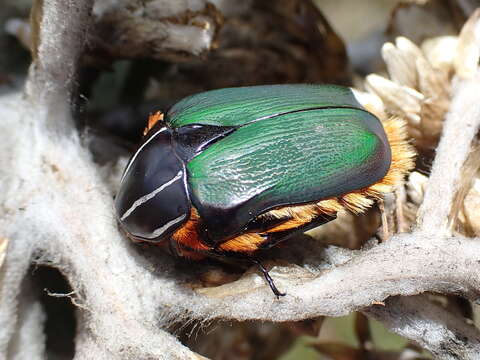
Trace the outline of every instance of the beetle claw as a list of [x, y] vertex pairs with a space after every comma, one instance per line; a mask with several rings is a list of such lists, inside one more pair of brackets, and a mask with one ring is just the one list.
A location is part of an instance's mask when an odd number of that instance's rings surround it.
[[281, 296], [285, 296], [287, 294], [279, 291], [274, 282], [268, 271], [263, 265], [261, 262], [255, 259], [252, 259], [254, 263], [258, 265], [266, 280], [270, 288], [274, 294], [279, 300]]

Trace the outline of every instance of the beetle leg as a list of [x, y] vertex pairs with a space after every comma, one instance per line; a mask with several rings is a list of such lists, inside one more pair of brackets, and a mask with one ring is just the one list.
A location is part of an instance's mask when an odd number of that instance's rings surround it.
[[259, 260], [252, 258], [251, 261], [257, 265], [259, 266], [259, 268], [263, 274], [270, 288], [274, 294], [279, 300], [280, 296], [285, 296], [286, 294], [279, 291], [274, 282], [268, 271]]

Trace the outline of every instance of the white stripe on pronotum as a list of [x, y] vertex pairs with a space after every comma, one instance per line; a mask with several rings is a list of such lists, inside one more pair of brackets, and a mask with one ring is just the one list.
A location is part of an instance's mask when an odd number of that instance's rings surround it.
[[144, 143], [142, 144], [133, 156], [127, 166], [125, 170], [121, 179], [121, 184], [133, 163], [138, 155], [146, 145], [150, 142], [159, 134], [167, 129], [168, 128], [164, 127], [160, 129], [154, 134]]
[[143, 236], [146, 238], [150, 239], [155, 238], [161, 235], [173, 225], [183, 220], [188, 215], [184, 214], [168, 222], [164, 225], [154, 230], [150, 236]]
[[163, 184], [153, 191], [147, 194], [142, 196], [136, 200], [126, 212], [122, 215], [121, 219], [122, 221], [126, 219], [136, 208], [148, 201], [154, 197], [164, 189], [169, 186], [173, 183], [182, 178], [183, 172], [181, 169], [176, 175], [176, 176], [171, 179], [170, 180]]

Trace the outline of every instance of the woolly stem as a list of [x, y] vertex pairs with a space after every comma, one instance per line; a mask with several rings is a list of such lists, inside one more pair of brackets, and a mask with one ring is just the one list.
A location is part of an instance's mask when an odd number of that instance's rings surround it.
[[365, 313], [380, 321], [390, 330], [409, 339], [419, 343], [422, 347], [431, 352], [435, 359], [455, 360], [460, 359], [477, 359], [480, 352], [480, 333], [478, 329], [468, 323], [463, 319], [450, 313], [440, 306], [432, 303], [423, 296], [416, 296], [412, 297], [393, 297], [386, 300], [384, 306], [376, 305], [369, 308]]
[[462, 167], [465, 162], [470, 151], [472, 141], [476, 135], [480, 126], [480, 73], [471, 79], [462, 81], [457, 84], [449, 111], [446, 116], [444, 126], [443, 134], [437, 149], [437, 155], [434, 162], [423, 202], [419, 210], [417, 219], [418, 229], [432, 235], [436, 234], [440, 236], [450, 234], [448, 219], [456, 192], [461, 179]]

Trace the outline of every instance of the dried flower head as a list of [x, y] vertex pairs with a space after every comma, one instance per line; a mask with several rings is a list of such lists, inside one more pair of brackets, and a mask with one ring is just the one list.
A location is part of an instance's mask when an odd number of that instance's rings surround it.
[[441, 133], [444, 116], [448, 109], [452, 84], [457, 77], [466, 78], [473, 76], [477, 69], [478, 61], [480, 55], [478, 46], [480, 35], [478, 20], [480, 16], [480, 10], [477, 10], [465, 24], [459, 36], [444, 36], [425, 40], [420, 47], [404, 37], [398, 37], [394, 43], [385, 43], [382, 49], [382, 56], [386, 64], [389, 79], [376, 74], [372, 74], [366, 77], [365, 86], [369, 92], [378, 96], [383, 103], [383, 110], [387, 116], [395, 115], [407, 120], [409, 133], [418, 149], [426, 150], [435, 148]]
[[[477, 72], [480, 55], [480, 10], [476, 10], [465, 24], [458, 36], [444, 36], [427, 39], [419, 47], [405, 37], [398, 37], [394, 43], [385, 43], [382, 49], [382, 55], [390, 78], [375, 74], [367, 75], [365, 82], [366, 93], [356, 90], [356, 97], [368, 110], [374, 113], [384, 122], [393, 116], [403, 119], [407, 122], [408, 132], [419, 152], [435, 149], [442, 131], [444, 117], [450, 106], [451, 94], [457, 80], [471, 78]], [[480, 179], [477, 162], [472, 160], [465, 165], [463, 183], [458, 185], [459, 191], [454, 209], [456, 216], [455, 229], [465, 235], [480, 235], [480, 219], [477, 215], [480, 208], [480, 193], [479, 189]], [[423, 196], [428, 177], [418, 172], [413, 172], [409, 177], [407, 184], [407, 194], [410, 202], [397, 201], [397, 215], [400, 209], [403, 217], [402, 222], [408, 225], [414, 222], [417, 210], [423, 200]]]

